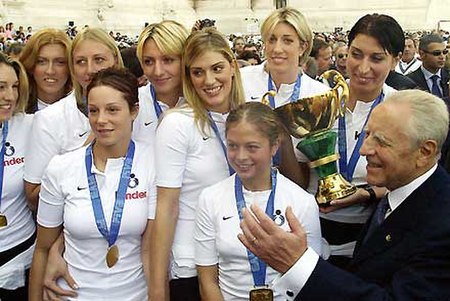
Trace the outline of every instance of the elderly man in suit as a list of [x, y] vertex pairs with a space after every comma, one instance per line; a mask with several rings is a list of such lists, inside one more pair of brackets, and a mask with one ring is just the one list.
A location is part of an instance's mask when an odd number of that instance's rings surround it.
[[287, 300], [334, 300], [356, 301], [373, 300], [450, 300], [450, 177], [437, 163], [441, 147], [447, 133], [449, 119], [447, 107], [442, 100], [428, 93], [417, 90], [406, 90], [395, 93], [374, 109], [368, 122], [361, 154], [367, 157], [367, 181], [372, 185], [387, 187], [390, 192], [379, 203], [376, 210], [368, 222], [356, 247], [350, 273], [333, 266], [318, 256], [307, 244], [305, 231], [290, 209], [285, 212], [292, 232], [284, 232], [261, 210], [255, 206], [251, 206], [252, 214], [246, 209], [241, 227], [243, 232], [239, 237], [248, 249], [282, 274], [273, 284], [272, 288], [284, 294]]
[[415, 71], [407, 75], [416, 83], [418, 87], [448, 101], [449, 95], [449, 88], [448, 84], [449, 78], [448, 72], [443, 68], [446, 60], [446, 55], [448, 55], [448, 51], [442, 38], [439, 35], [433, 34], [422, 36], [419, 45], [419, 52], [422, 62], [422, 66]]

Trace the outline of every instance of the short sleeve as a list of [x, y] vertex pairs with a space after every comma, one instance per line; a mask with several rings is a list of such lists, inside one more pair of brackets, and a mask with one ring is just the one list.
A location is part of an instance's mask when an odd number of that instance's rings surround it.
[[60, 181], [63, 177], [61, 170], [62, 163], [59, 156], [55, 156], [49, 163], [47, 168], [43, 174], [39, 196], [39, 203], [37, 217], [38, 224], [42, 226], [52, 228], [60, 226], [63, 222], [64, 203], [65, 197], [61, 189]]
[[179, 188], [181, 187], [186, 166], [186, 161], [188, 150], [191, 130], [186, 125], [186, 116], [180, 113], [172, 112], [165, 115], [157, 129], [156, 134], [156, 143], [155, 147], [156, 153], [156, 185], [160, 187], [175, 188]]
[[56, 141], [57, 137], [54, 137], [51, 126], [45, 116], [41, 114], [43, 112], [37, 112], [34, 118], [31, 131], [30, 140], [27, 147], [27, 151], [25, 157], [24, 180], [30, 183], [37, 184], [41, 183], [42, 176], [48, 164], [52, 157], [59, 153], [58, 144]]
[[213, 220], [212, 210], [209, 210], [208, 205], [212, 205], [213, 200], [208, 197], [208, 189], [204, 189], [200, 195], [198, 206], [196, 211], [194, 235], [195, 247], [195, 264], [202, 266], [210, 266], [218, 263], [217, 249], [216, 244], [216, 232]]
[[322, 254], [322, 245], [321, 230], [319, 216], [319, 211], [318, 206], [315, 200], [314, 196], [304, 191], [305, 198], [301, 201], [303, 201], [305, 208], [301, 213], [297, 216], [302, 224], [306, 231], [308, 246], [312, 248], [318, 254]]

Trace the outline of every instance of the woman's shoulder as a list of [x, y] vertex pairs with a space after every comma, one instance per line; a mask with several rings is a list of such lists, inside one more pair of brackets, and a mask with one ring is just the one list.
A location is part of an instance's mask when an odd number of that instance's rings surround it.
[[281, 189], [284, 193], [288, 193], [291, 195], [295, 195], [299, 198], [300, 198], [304, 197], [310, 199], [314, 199], [314, 197], [304, 189], [283, 175], [279, 172], [277, 172], [277, 187], [280, 187], [280, 191]]
[[395, 92], [397, 92], [397, 90], [390, 86], [385, 83], [384, 82], [382, 90], [385, 96], [385, 97], [390, 95], [391, 94]]
[[331, 89], [330, 88], [330, 87], [319, 81], [312, 78], [305, 73], [303, 73], [301, 77], [301, 82], [302, 88], [307, 89], [307, 94], [309, 95], [305, 95], [305, 97], [311, 95], [313, 95], [323, 93]]
[[161, 123], [182, 124], [190, 123], [189, 124], [195, 123], [194, 116], [194, 112], [192, 108], [188, 105], [184, 104], [178, 107], [172, 108], [164, 112], [163, 117], [161, 121]]
[[33, 122], [34, 116], [33, 114], [28, 114], [20, 112], [15, 114], [11, 117], [10, 122], [13, 126], [20, 126], [21, 131], [22, 130], [25, 130], [31, 127]]
[[235, 177], [236, 173], [218, 182], [207, 187], [203, 190], [204, 194], [214, 195], [218, 197], [223, 197], [223, 195], [230, 192], [234, 194], [234, 185]]
[[72, 92], [57, 102], [47, 107], [46, 108], [35, 113], [35, 120], [46, 120], [46, 122], [53, 123], [57, 121], [64, 120], [66, 114], [76, 113], [77, 108], [75, 94]]
[[75, 166], [80, 166], [85, 164], [85, 159], [84, 161], [87, 145], [77, 149], [63, 154], [59, 154], [52, 157], [47, 167], [47, 172], [61, 172], [66, 173], [68, 169], [69, 169]]

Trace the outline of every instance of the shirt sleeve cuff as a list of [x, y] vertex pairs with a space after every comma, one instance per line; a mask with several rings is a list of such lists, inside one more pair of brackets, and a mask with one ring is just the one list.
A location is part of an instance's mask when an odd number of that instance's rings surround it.
[[304, 286], [311, 275], [316, 266], [319, 259], [319, 255], [311, 248], [308, 248], [306, 251], [298, 260], [285, 274], [281, 275], [274, 280], [272, 287], [274, 291], [281, 293], [282, 296], [285, 296], [286, 300], [294, 300], [296, 295], [299, 293]]

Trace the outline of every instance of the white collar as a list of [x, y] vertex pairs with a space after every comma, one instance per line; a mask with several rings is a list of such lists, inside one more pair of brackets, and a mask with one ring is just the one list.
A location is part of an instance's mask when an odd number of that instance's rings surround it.
[[422, 65], [421, 68], [424, 75], [426, 79], [426, 80], [430, 80], [432, 76], [437, 75], [440, 79], [441, 77], [441, 70], [440, 68], [436, 74], [434, 74], [429, 71]]
[[391, 211], [394, 211], [403, 201], [429, 178], [436, 170], [438, 165], [436, 164], [426, 172], [409, 183], [396, 189], [388, 193], [388, 199]]

